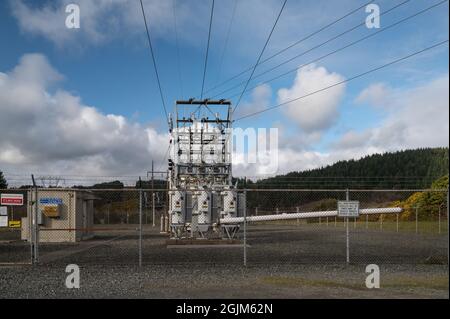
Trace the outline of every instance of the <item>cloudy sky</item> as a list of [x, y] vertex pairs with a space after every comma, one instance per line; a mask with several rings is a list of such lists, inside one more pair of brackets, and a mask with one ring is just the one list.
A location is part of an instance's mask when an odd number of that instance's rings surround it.
[[[279, 128], [278, 173], [314, 168], [343, 159], [358, 158], [367, 154], [420, 147], [449, 146], [449, 104], [448, 43], [368, 75], [274, 109], [270, 107], [324, 88], [448, 39], [448, 1], [410, 0], [377, 0], [381, 12], [380, 29], [369, 29], [362, 24], [367, 16], [361, 0], [325, 1], [289, 0], [263, 56], [264, 60], [301, 39], [307, 39], [260, 65], [236, 113], [236, 118], [270, 109], [266, 112], [237, 121], [234, 126], [245, 128]], [[93, 175], [98, 176], [145, 175], [153, 158], [159, 169], [166, 152], [169, 138], [138, 0], [66, 0], [40, 1], [12, 0], [0, 2], [0, 36], [2, 43], [0, 54], [0, 169], [10, 176], [25, 174]], [[144, 0], [164, 95], [171, 112], [174, 100], [200, 96], [211, 3], [206, 0]], [[282, 0], [216, 0], [205, 85], [206, 97], [229, 98], [236, 103], [249, 72], [215, 87], [255, 63], [282, 4]], [[68, 3], [77, 3], [81, 11], [81, 29], [67, 29], [65, 8]], [[265, 171], [263, 166], [234, 163], [235, 175], [256, 176]], [[356, 12], [311, 37], [307, 36], [352, 11]], [[375, 35], [346, 48], [350, 44], [371, 34]]]

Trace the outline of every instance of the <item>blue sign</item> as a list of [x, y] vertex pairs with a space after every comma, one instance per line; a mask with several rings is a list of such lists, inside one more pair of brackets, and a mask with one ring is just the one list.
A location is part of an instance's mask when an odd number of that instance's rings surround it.
[[61, 198], [40, 198], [39, 202], [41, 203], [39, 204], [57, 204], [62, 205], [63, 201]]

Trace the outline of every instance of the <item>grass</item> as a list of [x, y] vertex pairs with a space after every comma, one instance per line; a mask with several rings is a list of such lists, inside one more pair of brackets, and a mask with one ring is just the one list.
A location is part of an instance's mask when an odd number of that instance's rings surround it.
[[[350, 228], [386, 231], [397, 231], [397, 225], [396, 221], [387, 220], [379, 221], [368, 221], [367, 224], [363, 216], [355, 222], [351, 219], [349, 223]], [[439, 225], [438, 221], [420, 221], [417, 223], [418, 233], [433, 234], [439, 235]], [[328, 221], [328, 225], [325, 218], [321, 222], [307, 223], [304, 221], [300, 221], [298, 225], [316, 227], [331, 227], [344, 228], [345, 224], [342, 220], [335, 223], [333, 216]], [[416, 225], [415, 221], [399, 221], [398, 226], [398, 232], [405, 232], [416, 233]], [[278, 225], [293, 226], [297, 225], [297, 220], [282, 220], [280, 221], [252, 222], [249, 224], [264, 225]], [[441, 235], [444, 235], [448, 233], [448, 227], [447, 220], [441, 220]]]
[[308, 279], [300, 277], [279, 277], [271, 276], [269, 277], [263, 277], [261, 280], [262, 283], [282, 287], [290, 287], [294, 288], [296, 287], [315, 286], [319, 287], [340, 288], [345, 288], [350, 289], [361, 290], [366, 289], [364, 283], [359, 284], [355, 284], [347, 282], [340, 282], [328, 280], [314, 279]]
[[[261, 283], [282, 287], [290, 287], [292, 288], [310, 286], [330, 288], [344, 288], [356, 290], [367, 290], [364, 280], [360, 283], [342, 282], [330, 280], [314, 279], [308, 279], [301, 277], [279, 277], [271, 276], [261, 278]], [[381, 278], [381, 282], [380, 284], [381, 288], [424, 288], [442, 290], [448, 290], [449, 287], [448, 282], [448, 276], [440, 275], [435, 276], [419, 277], [418, 276], [410, 277], [403, 276], [391, 278]]]
[[448, 281], [448, 276], [439, 275], [441, 276], [421, 277], [400, 277], [392, 278], [388, 280], [382, 284], [383, 287], [396, 288], [426, 288], [444, 290], [448, 290], [449, 286]]

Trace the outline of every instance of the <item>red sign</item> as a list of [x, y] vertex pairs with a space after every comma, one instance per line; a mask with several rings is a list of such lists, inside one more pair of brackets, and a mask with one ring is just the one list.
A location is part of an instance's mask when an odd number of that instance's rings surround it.
[[22, 206], [24, 201], [23, 198], [23, 194], [1, 194], [0, 201], [0, 205], [18, 206]]

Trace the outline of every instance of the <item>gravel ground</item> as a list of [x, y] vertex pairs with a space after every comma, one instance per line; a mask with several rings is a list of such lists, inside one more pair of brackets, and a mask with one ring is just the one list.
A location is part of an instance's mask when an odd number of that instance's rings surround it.
[[[344, 227], [309, 225], [252, 225], [248, 227], [247, 238], [247, 259], [249, 264], [337, 264], [346, 262], [346, 233]], [[417, 234], [409, 232], [381, 231], [377, 229], [368, 230], [350, 227], [350, 262], [364, 264], [372, 263], [383, 264], [447, 264], [448, 241], [447, 234]], [[41, 262], [48, 265], [73, 263], [82, 264], [136, 264], [138, 260], [138, 236], [135, 226], [130, 225], [129, 230], [99, 231], [94, 239], [76, 243], [42, 243], [39, 248]], [[243, 248], [233, 246], [222, 248], [213, 247], [203, 248], [177, 248], [168, 249], [165, 244], [167, 237], [161, 234], [156, 228], [147, 227], [144, 232], [143, 241], [143, 262], [154, 264], [202, 263], [217, 264], [243, 264]], [[27, 243], [16, 241], [14, 242], [0, 243], [0, 262], [18, 262], [29, 261], [30, 247]]]
[[246, 267], [231, 265], [170, 265], [147, 265], [140, 269], [133, 266], [120, 265], [116, 266], [80, 266], [81, 289], [65, 289], [65, 267], [47, 266], [0, 267], [0, 289], [3, 298], [448, 298], [448, 267], [436, 265], [408, 266], [389, 265], [381, 267], [381, 288], [368, 290], [365, 286], [365, 267], [358, 265], [345, 266], [341, 265], [285, 265], [275, 266], [271, 265]]
[[[3, 298], [102, 298], [106, 297], [135, 298], [448, 298], [447, 235], [431, 235], [350, 228], [350, 265], [345, 266], [345, 228], [321, 225], [251, 225], [247, 234], [247, 267], [243, 267], [243, 247], [213, 248], [167, 248], [165, 244], [166, 237], [153, 228], [145, 228], [143, 243], [143, 267], [138, 269], [138, 236], [133, 225], [129, 230], [99, 232], [94, 239], [78, 243], [40, 244], [40, 264], [36, 266], [0, 265], [0, 289]], [[29, 262], [29, 244], [11, 238], [0, 243], [0, 263]], [[65, 266], [71, 263], [79, 264], [81, 271], [81, 288], [73, 290], [65, 288]], [[381, 289], [365, 289], [365, 265], [375, 263], [381, 267]]]

